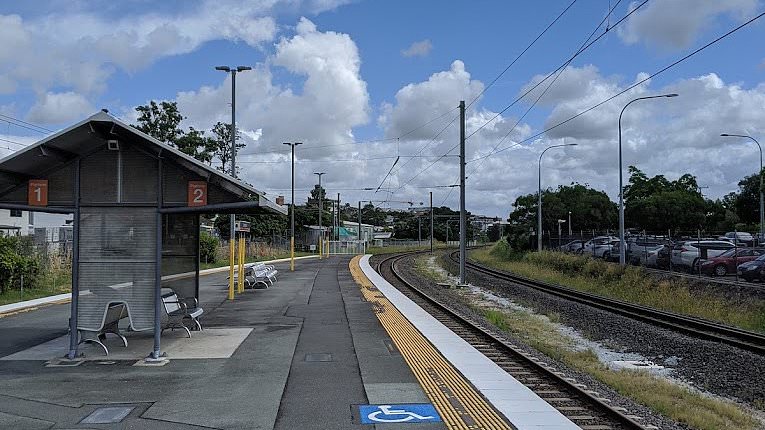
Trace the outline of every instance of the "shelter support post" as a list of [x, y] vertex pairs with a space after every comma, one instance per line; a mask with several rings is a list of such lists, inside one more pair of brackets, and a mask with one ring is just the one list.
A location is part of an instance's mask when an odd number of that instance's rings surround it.
[[238, 292], [241, 294], [244, 290], [244, 279], [245, 279], [244, 275], [245, 253], [245, 246], [244, 235], [241, 235], [239, 241], [239, 255], [238, 278]]
[[79, 340], [78, 327], [77, 329], [78, 319], [79, 289], [79, 246], [80, 224], [80, 159], [75, 160], [74, 185], [74, 205], [72, 251], [72, 290], [70, 324], [70, 340], [69, 351], [67, 355], [68, 360], [77, 358], [77, 349]]
[[157, 194], [156, 230], [155, 277], [154, 306], [154, 340], [153, 349], [150, 355], [150, 359], [157, 360], [161, 359], [161, 330], [162, 304], [161, 294], [162, 262], [162, 227], [163, 215], [161, 212], [163, 201], [163, 186], [162, 159], [158, 157]]

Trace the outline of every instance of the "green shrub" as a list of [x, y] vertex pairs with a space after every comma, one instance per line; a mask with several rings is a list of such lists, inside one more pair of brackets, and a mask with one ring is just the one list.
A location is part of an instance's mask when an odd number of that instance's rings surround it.
[[219, 244], [219, 240], [215, 237], [206, 232], [200, 232], [200, 263], [215, 263], [217, 256], [217, 251]]
[[12, 289], [20, 289], [22, 277], [24, 288], [33, 288], [37, 286], [41, 265], [39, 257], [30, 251], [29, 247], [24, 247], [23, 238], [15, 236], [4, 237], [0, 235], [0, 294]]

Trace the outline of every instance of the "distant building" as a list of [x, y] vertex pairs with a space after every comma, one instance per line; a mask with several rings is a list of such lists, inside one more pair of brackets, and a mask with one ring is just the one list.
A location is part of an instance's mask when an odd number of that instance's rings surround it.
[[34, 221], [33, 215], [28, 212], [19, 210], [4, 210], [0, 209], [0, 235], [23, 235], [25, 236], [30, 234], [30, 225], [33, 225]]
[[470, 218], [470, 222], [473, 227], [478, 230], [482, 232], [486, 232], [490, 226], [495, 225], [499, 225], [501, 220], [497, 217], [491, 217], [479, 215], [475, 215]]

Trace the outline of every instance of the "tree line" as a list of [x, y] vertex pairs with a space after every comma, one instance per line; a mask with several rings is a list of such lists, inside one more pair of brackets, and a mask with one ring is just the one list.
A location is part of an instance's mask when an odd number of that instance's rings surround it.
[[[635, 166], [629, 166], [629, 180], [624, 188], [625, 218], [626, 227], [655, 234], [694, 234], [698, 232], [712, 234], [736, 230], [743, 231], [758, 231], [760, 176], [756, 173], [745, 177], [738, 183], [739, 189], [719, 199], [710, 199], [703, 196], [696, 177], [686, 173], [676, 180], [669, 180], [663, 175], [649, 176]], [[543, 231], [557, 235], [558, 219], [568, 221], [570, 211], [572, 231], [601, 232], [618, 229], [618, 206], [602, 191], [595, 190], [586, 184], [574, 183], [542, 190]], [[512, 226], [510, 230], [518, 234], [536, 229], [537, 211], [537, 193], [521, 195], [513, 203], [508, 219]], [[564, 223], [564, 232], [569, 228]]]

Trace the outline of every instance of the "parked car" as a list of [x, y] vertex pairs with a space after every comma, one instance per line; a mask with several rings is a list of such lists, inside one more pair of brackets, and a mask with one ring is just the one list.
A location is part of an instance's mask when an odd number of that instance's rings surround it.
[[761, 255], [754, 260], [741, 264], [737, 268], [738, 276], [750, 282], [757, 280], [762, 281], [765, 274], [765, 255]]
[[666, 245], [656, 243], [650, 244], [646, 243], [642, 244], [635, 243], [628, 246], [629, 260], [630, 264], [651, 267], [658, 267], [658, 262], [657, 262], [659, 251], [663, 249]]
[[614, 241], [618, 241], [618, 238], [611, 236], [599, 236], [585, 242], [582, 248], [577, 253], [587, 254], [595, 257], [602, 258], [605, 252], [610, 252], [612, 247], [611, 244]]
[[576, 252], [582, 248], [584, 242], [581, 240], [573, 240], [559, 247], [560, 251], [567, 252]]
[[727, 250], [718, 256], [709, 259], [701, 263], [701, 273], [706, 275], [717, 276], [724, 276], [735, 271], [738, 265], [754, 260], [765, 253], [762, 249], [742, 248]]
[[698, 262], [700, 258], [709, 259], [717, 256], [730, 249], [734, 248], [734, 244], [728, 241], [704, 239], [706, 240], [689, 240], [676, 242], [672, 250], [671, 257], [671, 262], [673, 266], [679, 269], [684, 269], [693, 272], [697, 267]]
[[671, 266], [671, 253], [673, 248], [673, 244], [666, 244], [657, 251], [656, 260], [656, 267], [663, 270], [669, 270]]
[[737, 244], [750, 246], [754, 245], [754, 239], [753, 235], [747, 232], [728, 232], [724, 235], [719, 237], [718, 239], [728, 241], [732, 243], [735, 241]]

